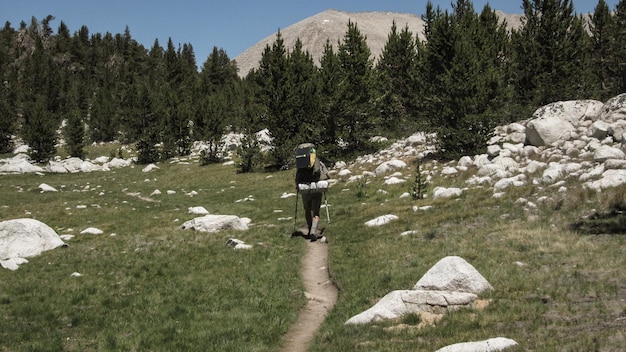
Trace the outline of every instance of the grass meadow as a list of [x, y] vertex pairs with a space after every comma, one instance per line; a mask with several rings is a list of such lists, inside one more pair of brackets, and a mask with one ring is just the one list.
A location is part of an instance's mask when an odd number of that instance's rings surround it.
[[[300, 238], [292, 238], [295, 197], [281, 198], [283, 192], [293, 192], [293, 170], [268, 173], [236, 174], [234, 166], [219, 165], [201, 166], [194, 160], [184, 163], [160, 163], [159, 169], [144, 174], [140, 166], [90, 173], [0, 176], [0, 221], [28, 217], [42, 221], [61, 234], [74, 234], [67, 247], [54, 249], [30, 259], [16, 271], [0, 270], [0, 351], [278, 351], [282, 337], [306, 302], [299, 276], [300, 260], [307, 244]], [[339, 181], [328, 193], [331, 223], [327, 225], [330, 274], [339, 289], [339, 300], [316, 335], [310, 351], [432, 351], [450, 344], [501, 336], [516, 340], [520, 346], [511, 351], [621, 351], [626, 343], [626, 230], [589, 234], [571, 227], [592, 212], [610, 212], [625, 199], [623, 188], [597, 195], [580, 189], [576, 183], [566, 185], [570, 191], [528, 210], [516, 203], [520, 197], [531, 198], [544, 190], [532, 185], [507, 190], [507, 196], [496, 200], [489, 188], [467, 189], [460, 198], [444, 200], [398, 198], [410, 189], [409, 183], [387, 186], [380, 177], [361, 184]], [[417, 325], [420, 319], [412, 315], [400, 321], [346, 327], [344, 321], [368, 308], [392, 290], [409, 289], [440, 259], [449, 255], [462, 256], [490, 282], [494, 290], [483, 295], [491, 303], [483, 310], [467, 309], [447, 314], [437, 325], [420, 329], [386, 329], [398, 324]], [[180, 229], [183, 222], [194, 218], [187, 208], [202, 205], [211, 213], [252, 218], [249, 231], [228, 231], [212, 234]], [[400, 218], [382, 227], [365, 227], [364, 222], [385, 214], [395, 214]], [[463, 187], [464, 176], [433, 179], [430, 186]], [[252, 250], [234, 250], [224, 245], [231, 236], [254, 246]], [[43, 182], [60, 190], [41, 194], [38, 187]], [[99, 235], [79, 234], [89, 226], [105, 231]], [[433, 205], [431, 210], [414, 212], [413, 206]], [[149, 196], [157, 188], [163, 194]], [[301, 212], [297, 224], [305, 224]], [[410, 168], [403, 173], [412, 180]], [[585, 229], [599, 227], [587, 222]], [[399, 236], [410, 229], [414, 235]]]

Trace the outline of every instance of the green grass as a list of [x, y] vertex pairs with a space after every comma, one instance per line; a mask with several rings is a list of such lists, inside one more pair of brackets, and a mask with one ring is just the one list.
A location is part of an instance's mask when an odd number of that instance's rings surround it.
[[[139, 166], [103, 172], [56, 175], [0, 175], [0, 220], [27, 217], [39, 219], [62, 234], [75, 234], [68, 247], [45, 252], [16, 271], [0, 270], [0, 351], [100, 351], [104, 350], [171, 351], [277, 351], [282, 337], [305, 302], [298, 273], [305, 242], [289, 238], [294, 220], [278, 220], [294, 216], [294, 198], [280, 198], [282, 192], [293, 192], [293, 171], [236, 175], [234, 166], [162, 163], [159, 170], [144, 174]], [[399, 199], [399, 195], [410, 190], [408, 185], [382, 186], [382, 178], [369, 178], [367, 184], [338, 182], [328, 193], [331, 223], [327, 228], [330, 272], [340, 290], [338, 302], [316, 335], [310, 351], [431, 351], [453, 343], [503, 336], [514, 339], [521, 345], [512, 351], [617, 351], [625, 344], [626, 310], [625, 235], [617, 233], [588, 235], [571, 229], [582, 215], [616, 202], [614, 198], [592, 195], [571, 184], [568, 195], [526, 211], [514, 202], [520, 197], [532, 199], [546, 192], [534, 186], [511, 188], [503, 199], [494, 199], [489, 189], [470, 189], [457, 200]], [[485, 310], [463, 310], [446, 315], [437, 325], [419, 330], [385, 330], [398, 321], [346, 327], [344, 321], [368, 308], [393, 289], [409, 289], [441, 258], [455, 254], [468, 260], [495, 288], [482, 296], [492, 302]], [[180, 229], [181, 223], [194, 217], [186, 208], [201, 205], [214, 214], [232, 214], [253, 219], [250, 230], [209, 234]], [[368, 228], [363, 223], [384, 214], [395, 214], [400, 218], [382, 227]], [[251, 251], [235, 251], [224, 246], [228, 237], [235, 237], [255, 246]], [[434, 179], [431, 186], [463, 186], [463, 178]], [[86, 226], [104, 229], [103, 235], [79, 235]], [[61, 191], [56, 193], [39, 193], [38, 185], [45, 182]], [[432, 210], [413, 212], [413, 206], [433, 205]], [[163, 193], [145, 201], [156, 188]], [[416, 230], [415, 235], [399, 236], [406, 230]], [[401, 321], [418, 324], [418, 317]], [[304, 223], [303, 214], [298, 214], [299, 225]], [[254, 201], [239, 201], [253, 195]]]

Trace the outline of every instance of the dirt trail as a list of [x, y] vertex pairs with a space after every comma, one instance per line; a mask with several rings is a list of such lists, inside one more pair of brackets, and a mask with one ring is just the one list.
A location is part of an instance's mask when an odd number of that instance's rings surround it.
[[303, 352], [307, 351], [314, 335], [321, 324], [324, 320], [328, 311], [333, 307], [336, 302], [337, 296], [337, 290], [330, 279], [327, 263], [328, 253], [328, 243], [320, 242], [311, 242], [307, 241], [307, 249], [305, 255], [303, 256], [300, 270], [305, 290], [305, 295], [308, 300], [306, 305], [300, 312], [297, 321], [290, 328], [283, 340], [283, 347], [280, 351], [287, 352]]

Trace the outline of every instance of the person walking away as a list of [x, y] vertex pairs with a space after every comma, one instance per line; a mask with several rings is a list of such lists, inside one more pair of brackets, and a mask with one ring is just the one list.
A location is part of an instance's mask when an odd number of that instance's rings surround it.
[[[302, 202], [308, 229], [308, 233], [304, 237], [312, 241], [316, 241], [321, 235], [322, 231], [319, 230], [320, 211], [322, 200], [323, 192], [315, 190], [311, 185], [316, 183], [321, 180], [327, 180], [330, 178], [328, 169], [324, 164], [317, 156], [317, 152], [314, 145], [310, 143], [306, 143], [298, 146], [296, 150], [296, 170], [295, 181], [297, 190], [302, 194]], [[308, 185], [309, 190], [302, 190], [302, 185]], [[306, 159], [306, 164], [302, 162], [299, 163], [299, 158]]]

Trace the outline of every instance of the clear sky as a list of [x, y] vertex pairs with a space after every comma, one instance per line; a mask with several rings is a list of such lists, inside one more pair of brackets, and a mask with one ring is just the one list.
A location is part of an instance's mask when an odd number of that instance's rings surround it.
[[[223, 48], [231, 59], [259, 41], [281, 29], [331, 8], [339, 11], [354, 12], [383, 11], [409, 13], [420, 15], [425, 11], [427, 0], [0, 0], [0, 18], [2, 27], [8, 20], [14, 29], [18, 29], [22, 20], [29, 25], [33, 16], [40, 22], [48, 15], [54, 16], [55, 20], [51, 22], [51, 28], [56, 32], [62, 20], [73, 34], [85, 24], [91, 33], [123, 33], [128, 25], [131, 36], [147, 49], [151, 48], [157, 38], [161, 47], [166, 47], [169, 37], [177, 47], [187, 42], [193, 46], [198, 66], [202, 66], [214, 47]], [[493, 9], [512, 14], [521, 14], [522, 0], [474, 0], [473, 4], [476, 12], [480, 12], [487, 2]], [[593, 11], [599, 0], [573, 0], [575, 11], [579, 14]], [[457, 0], [432, 0], [433, 5], [450, 10], [450, 4]], [[619, 0], [605, 0], [610, 10], [614, 10]]]

